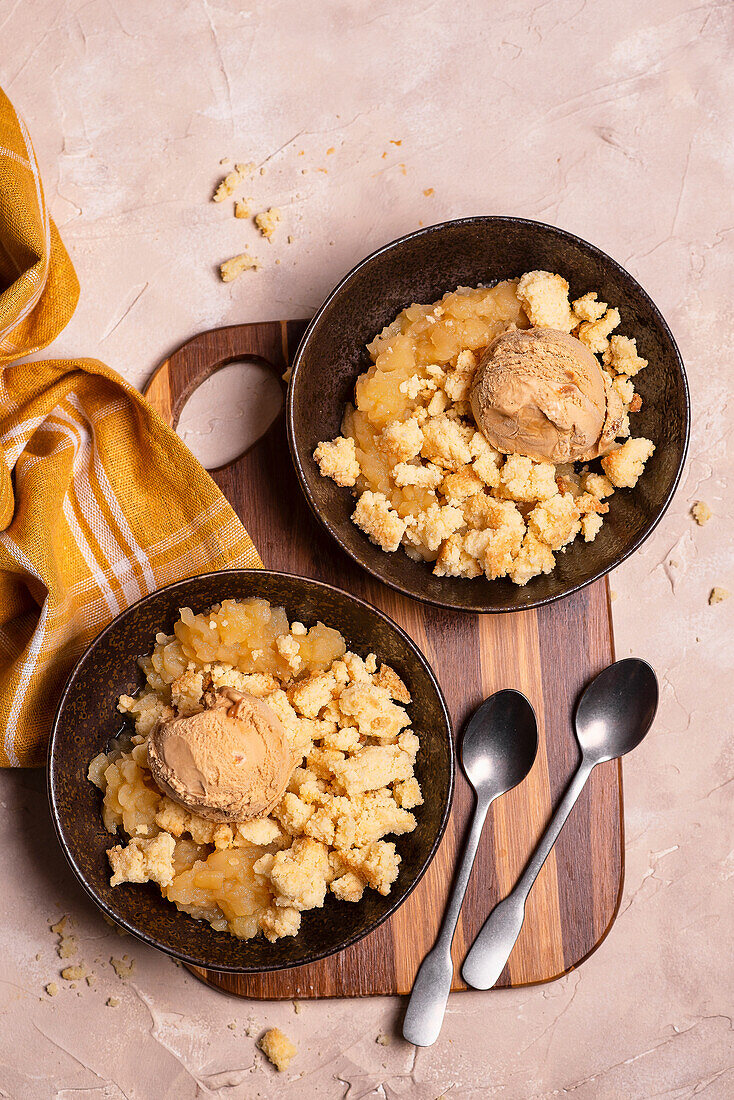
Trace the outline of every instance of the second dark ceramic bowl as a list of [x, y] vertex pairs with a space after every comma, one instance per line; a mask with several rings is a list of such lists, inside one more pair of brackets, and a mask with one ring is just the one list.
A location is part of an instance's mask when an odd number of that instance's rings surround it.
[[[453, 609], [480, 612], [503, 612], [529, 609], [566, 596], [609, 572], [641, 545], [662, 518], [678, 483], [687, 451], [689, 428], [688, 384], [679, 351], [664, 318], [638, 282], [612, 258], [575, 235], [543, 223], [509, 217], [477, 217], [435, 225], [395, 241], [365, 259], [347, 275], [326, 300], [309, 325], [294, 360], [288, 400], [288, 430], [293, 459], [311, 509], [344, 550], [377, 579], [414, 598]], [[312, 456], [317, 443], [338, 436], [345, 402], [353, 400], [355, 379], [371, 364], [365, 345], [404, 308], [413, 303], [431, 303], [458, 286], [488, 285], [538, 269], [561, 273], [569, 282], [573, 299], [593, 290], [622, 313], [619, 332], [637, 339], [638, 350], [650, 365], [634, 379], [644, 407], [633, 418], [633, 434], [649, 437], [657, 447], [635, 489], [614, 494], [603, 528], [593, 544], [578, 540], [557, 557], [554, 571], [519, 588], [508, 580], [437, 578], [426, 563], [412, 561], [402, 551], [386, 554], [349, 520], [355, 504], [350, 491], [321, 476]]]
[[[428, 663], [408, 636], [382, 613], [333, 586], [287, 574], [255, 569], [204, 574], [161, 589], [122, 612], [98, 637], [80, 659], [65, 688], [55, 717], [49, 749], [48, 787], [53, 821], [64, 852], [85, 890], [105, 913], [138, 938], [188, 963], [219, 971], [258, 972], [304, 965], [343, 950], [378, 927], [405, 900], [422, 877], [438, 847], [448, 819], [454, 784], [454, 755], [449, 718], [440, 690]], [[368, 889], [359, 904], [339, 902], [329, 893], [323, 908], [304, 913], [299, 935], [270, 943], [262, 937], [248, 941], [239, 940], [177, 910], [153, 884], [111, 886], [106, 850], [119, 841], [102, 827], [100, 793], [86, 777], [89, 763], [120, 732], [123, 722], [115, 707], [120, 694], [131, 694], [143, 683], [136, 656], [149, 652], [159, 629], [170, 633], [182, 605], [200, 612], [227, 597], [245, 598], [257, 596], [286, 608], [290, 620], [297, 619], [309, 626], [319, 620], [340, 630], [353, 650], [364, 657], [371, 652], [395, 668], [413, 695], [410, 711], [413, 727], [422, 739], [415, 770], [424, 794], [424, 804], [416, 811], [417, 827], [413, 833], [395, 839], [402, 861], [399, 876], [388, 897]]]

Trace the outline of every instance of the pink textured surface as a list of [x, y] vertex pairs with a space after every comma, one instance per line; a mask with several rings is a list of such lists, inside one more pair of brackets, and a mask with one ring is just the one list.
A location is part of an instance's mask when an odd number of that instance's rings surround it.
[[[590, 239], [624, 263], [654, 296], [679, 341], [693, 388], [693, 438], [687, 474], [672, 508], [648, 544], [611, 578], [618, 655], [644, 655], [658, 668], [663, 693], [659, 720], [647, 741], [625, 766], [626, 884], [620, 915], [607, 941], [579, 970], [548, 987], [453, 997], [439, 1043], [419, 1052], [399, 1040], [399, 1000], [307, 1003], [298, 1015], [289, 1004], [241, 1003], [206, 989], [173, 963], [108, 929], [68, 874], [47, 822], [42, 776], [33, 773], [0, 775], [1, 948], [0, 1091], [16, 1100], [218, 1097], [484, 1098], [732, 1096], [731, 935], [731, 691], [733, 600], [709, 608], [707, 594], [715, 583], [734, 589], [733, 524], [726, 505], [730, 463], [731, 227], [727, 211], [734, 187], [730, 9], [719, 3], [602, 1], [421, 3], [351, 2], [241, 4], [226, 0], [157, 5], [135, 0], [39, 0], [34, 4], [0, 1], [1, 82], [28, 121], [42, 165], [49, 203], [79, 272], [83, 297], [55, 352], [100, 356], [140, 386], [155, 365], [195, 330], [238, 321], [304, 316], [361, 255], [422, 223], [476, 213], [516, 214], [548, 220]], [[265, 165], [247, 190], [257, 209], [279, 205], [285, 217], [272, 245], [210, 198], [224, 156]], [[48, 923], [63, 912], [75, 917], [78, 955], [97, 975], [95, 986], [64, 984]], [[277, 1077], [254, 1047], [254, 1037], [273, 1024], [284, 1028], [300, 1049], [288, 1072]], [[264, 268], [224, 287], [214, 267], [246, 243]], [[699, 529], [687, 513], [696, 498], [709, 502], [715, 518]], [[130, 979], [118, 980], [108, 961], [127, 952], [137, 963]], [[42, 987], [53, 979], [64, 989], [50, 1000]]]

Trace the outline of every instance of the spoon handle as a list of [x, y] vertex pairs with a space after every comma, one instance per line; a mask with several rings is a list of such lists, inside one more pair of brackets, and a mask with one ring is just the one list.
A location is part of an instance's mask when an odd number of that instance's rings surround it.
[[524, 921], [526, 900], [533, 884], [592, 771], [594, 765], [583, 759], [568, 787], [536, 849], [513, 890], [492, 910], [467, 955], [462, 968], [462, 975], [467, 984], [477, 989], [488, 989], [496, 983], [508, 959], [520, 933]]
[[456, 875], [452, 891], [435, 945], [425, 957], [416, 976], [403, 1023], [403, 1035], [406, 1040], [418, 1046], [431, 1046], [436, 1040], [440, 1032], [453, 977], [453, 963], [451, 957], [451, 946], [459, 916], [490, 802], [477, 800], [470, 830], [459, 869]]

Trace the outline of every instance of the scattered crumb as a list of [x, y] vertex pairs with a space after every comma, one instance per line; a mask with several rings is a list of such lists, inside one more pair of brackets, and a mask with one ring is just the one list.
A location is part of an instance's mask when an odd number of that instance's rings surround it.
[[88, 973], [90, 974], [85, 975], [85, 979], [88, 986], [92, 987], [96, 980], [96, 974], [92, 973]]
[[721, 586], [714, 586], [709, 595], [708, 601], [709, 605], [714, 605], [723, 602], [731, 596], [731, 592]]
[[267, 210], [256, 215], [254, 221], [262, 236], [270, 239], [278, 225], [282, 219], [282, 215], [279, 208], [272, 207]]
[[126, 979], [132, 974], [135, 967], [135, 960], [130, 960], [126, 954], [121, 960], [114, 957], [110, 957], [110, 962], [118, 977], [122, 979]]
[[270, 1028], [258, 1041], [258, 1046], [279, 1072], [285, 1071], [297, 1052], [297, 1048], [285, 1034], [279, 1028]]
[[61, 972], [61, 976], [65, 981], [74, 982], [84, 979], [86, 976], [86, 971], [84, 965], [75, 965], [64, 968]]
[[407, 175], [407, 169], [405, 164], [400, 162], [399, 167], [403, 175]]
[[297, 1000], [293, 1000], [293, 1009], [295, 1014], [300, 1014], [302, 1011], [303, 1005]]
[[213, 202], [221, 202], [233, 195], [233, 194], [242, 183], [254, 170], [256, 166], [253, 162], [235, 164], [234, 169], [225, 176], [216, 188], [213, 197]]
[[41, 954], [39, 953], [38, 952], [35, 956], [35, 960], [38, 961], [42, 960], [41, 959]]
[[402, 139], [398, 140], [396, 140], [390, 139], [390, 143], [396, 146], [401, 146], [402, 144]]
[[57, 995], [59, 991], [59, 988], [56, 982], [49, 982], [45, 987], [45, 992], [49, 997], [53, 997]]
[[244, 200], [237, 200], [234, 205], [234, 216], [238, 219], [244, 219], [250, 217], [250, 212], [248, 202]]
[[224, 157], [219, 161], [220, 166], [224, 166], [228, 165], [232, 162], [231, 161], [229, 157]]
[[259, 174], [264, 177], [266, 170], [264, 166], [260, 168], [260, 172]]
[[385, 1034], [379, 1034], [376, 1038], [376, 1043], [380, 1045], [385, 1046], [390, 1045], [391, 1039], [389, 1035]]
[[232, 1021], [227, 1025], [229, 1029], [234, 1031], [236, 1028], [236, 1021]]
[[387, 156], [388, 155], [387, 152], [383, 152], [382, 155], [382, 159], [385, 159]]
[[106, 1002], [106, 1005], [109, 1007], [115, 1008], [119, 1006], [120, 1002], [120, 999], [116, 997], [109, 997]]
[[618, 593], [614, 590], [610, 590], [610, 601], [612, 602], [616, 601], [618, 597]]
[[50, 931], [61, 936], [69, 919], [68, 915], [64, 915], [54, 924], [50, 924]]
[[698, 525], [702, 526], [712, 518], [713, 512], [707, 503], [703, 501], [695, 501], [691, 509], [692, 515]]
[[331, 147], [326, 151], [326, 155], [331, 155], [335, 153], [335, 147]]
[[287, 240], [287, 244], [292, 244], [294, 240], [295, 239], [293, 235], [288, 235]]
[[223, 282], [229, 282], [234, 280], [244, 271], [248, 269], [258, 270], [261, 265], [258, 259], [246, 253], [242, 253], [224, 262], [220, 265], [220, 275]]
[[434, 194], [434, 188], [431, 187], [423, 190], [423, 195], [427, 197], [429, 197]]

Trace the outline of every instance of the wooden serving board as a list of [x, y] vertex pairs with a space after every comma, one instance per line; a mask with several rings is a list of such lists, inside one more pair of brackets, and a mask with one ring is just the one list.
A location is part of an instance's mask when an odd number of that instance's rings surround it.
[[[522, 690], [535, 707], [539, 725], [539, 754], [528, 780], [492, 805], [454, 940], [454, 990], [466, 989], [459, 973], [463, 958], [491, 908], [512, 888], [580, 758], [570, 723], [574, 702], [587, 681], [615, 658], [607, 584], [604, 580], [546, 608], [503, 615], [476, 615], [442, 610], [413, 601], [380, 584], [350, 560], [312, 517], [292, 467], [282, 413], [262, 438], [239, 459], [211, 474], [244, 522], [266, 566], [328, 581], [366, 599], [401, 624], [426, 654], [443, 689], [456, 734], [471, 711], [490, 693], [509, 686]], [[614, 920], [621, 892], [623, 865], [621, 767], [617, 761], [597, 766], [530, 894], [524, 927], [498, 985], [515, 986], [551, 980], [572, 969], [600, 943]], [[191, 968], [205, 981], [231, 993], [271, 999], [406, 993], [437, 932], [473, 801], [470, 790], [458, 765], [456, 791], [446, 835], [424, 878], [402, 907], [374, 933], [339, 955], [308, 966], [258, 975], [231, 975]], [[228, 362], [248, 357], [269, 364], [280, 378], [307, 324], [297, 321], [230, 326], [202, 333], [186, 343], [156, 370], [145, 396], [174, 427], [186, 401], [201, 382]]]

